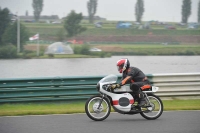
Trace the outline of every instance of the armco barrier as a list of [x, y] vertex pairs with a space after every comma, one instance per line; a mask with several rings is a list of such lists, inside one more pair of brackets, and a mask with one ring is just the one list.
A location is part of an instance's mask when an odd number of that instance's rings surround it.
[[175, 96], [200, 96], [200, 73], [175, 73], [173, 74], [153, 74], [151, 80], [154, 85], [159, 87], [160, 88], [158, 92], [156, 94], [160, 96], [172, 97]]
[[94, 76], [96, 77], [89, 76], [91, 77], [60, 77], [44, 78], [40, 78], [18, 79], [3, 79], [5, 80], [0, 79], [0, 103], [6, 103], [11, 102], [9, 103], [18, 102], [31, 102], [42, 101], [46, 102], [53, 101], [59, 101], [82, 100], [87, 98], [91, 95], [97, 94], [97, 92], [95, 88], [97, 83], [102, 77], [103, 76]]
[[[96, 90], [96, 85], [99, 80], [105, 76], [84, 76], [82, 77], [59, 77], [37, 78], [31, 78], [9, 79], [0, 79], [0, 104], [5, 103], [9, 103], [32, 102], [49, 102], [64, 101], [69, 102], [67, 101], [85, 100], [92, 95], [99, 94]], [[162, 97], [185, 96], [200, 96], [200, 73], [184, 73], [182, 74], [147, 74], [147, 76], [151, 82], [151, 83], [160, 88], [156, 94]], [[119, 80], [121, 77], [119, 75]]]

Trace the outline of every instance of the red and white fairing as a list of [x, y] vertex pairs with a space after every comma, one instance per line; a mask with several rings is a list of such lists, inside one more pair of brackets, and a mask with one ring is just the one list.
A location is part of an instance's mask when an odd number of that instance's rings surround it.
[[134, 99], [131, 94], [127, 93], [122, 93], [124, 94], [116, 94], [112, 95], [112, 100], [113, 106], [120, 110], [125, 112], [129, 112], [131, 110], [131, 106], [134, 102]]
[[129, 112], [131, 110], [131, 106], [134, 102], [134, 100], [133, 96], [129, 93], [128, 93], [130, 90], [131, 89], [127, 86], [123, 86], [119, 89], [113, 90], [117, 92], [118, 91], [122, 93], [118, 94], [114, 93], [104, 90], [103, 88], [104, 83], [105, 84], [112, 83], [116, 83], [117, 79], [117, 76], [113, 75], [110, 75], [104, 78], [99, 82], [100, 84], [100, 92], [101, 92], [111, 97], [112, 99], [111, 103], [112, 101], [113, 106], [120, 110], [124, 112]]

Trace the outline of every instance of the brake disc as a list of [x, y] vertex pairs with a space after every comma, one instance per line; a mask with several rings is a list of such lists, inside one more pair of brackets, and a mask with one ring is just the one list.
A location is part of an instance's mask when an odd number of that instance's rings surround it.
[[[99, 107], [99, 102], [97, 102], [93, 105], [93, 110], [95, 113], [99, 113], [103, 111], [103, 105], [101, 104], [100, 107]], [[99, 108], [98, 108], [99, 107]]]
[[153, 111], [155, 109], [155, 105], [152, 103], [150, 103], [150, 107], [148, 107], [146, 108], [150, 111]]

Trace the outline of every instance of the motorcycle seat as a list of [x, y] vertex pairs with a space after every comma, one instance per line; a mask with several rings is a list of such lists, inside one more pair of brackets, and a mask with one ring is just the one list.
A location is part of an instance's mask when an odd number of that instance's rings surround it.
[[143, 91], [146, 90], [151, 90], [152, 86], [150, 85], [145, 85], [141, 87], [142, 92]]

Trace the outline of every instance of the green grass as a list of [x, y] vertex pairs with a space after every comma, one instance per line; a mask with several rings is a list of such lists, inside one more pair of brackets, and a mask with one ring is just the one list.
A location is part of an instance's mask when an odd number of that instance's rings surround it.
[[128, 45], [130, 44], [126, 45], [127, 44], [123, 45], [125, 44], [121, 45], [123, 47], [128, 49], [131, 48], [181, 48], [196, 47], [200, 47], [198, 44], [194, 45], [196, 44], [191, 44], [177, 45], [169, 45], [155, 44], [151, 44], [137, 45]]
[[[85, 112], [84, 108], [85, 104], [84, 102], [79, 102], [77, 103], [57, 103], [37, 104], [31, 103], [33, 104], [6, 104], [0, 105], [0, 116], [10, 116], [29, 115], [36, 115], [55, 114], [64, 114], [79, 113], [83, 113]], [[198, 99], [195, 99], [191, 100], [163, 100], [164, 110], [164, 111], [175, 110], [200, 110], [200, 100]]]
[[[112, 52], [112, 55], [147, 55], [200, 55], [200, 45], [198, 44], [170, 44], [166, 45], [160, 44], [106, 44], [108, 45], [103, 45], [104, 46], [106, 47], [107, 46], [119, 47], [123, 49], [125, 51], [123, 52]], [[97, 46], [102, 46], [102, 45], [94, 45], [94, 46], [99, 47]]]
[[[200, 30], [174, 30], [156, 29], [147, 30], [129, 29], [125, 29], [107, 28], [98, 29], [96, 28], [89, 28], [85, 31], [83, 32], [78, 36], [96, 36], [94, 35], [103, 36], [111, 35], [116, 36], [124, 36], [147, 35], [150, 33], [154, 35], [171, 35], [169, 36], [176, 35], [200, 35]], [[41, 34], [39, 35], [48, 36], [54, 36], [59, 32], [62, 27], [56, 27], [52, 26], [54, 27], [28, 27], [30, 34], [34, 34], [39, 32]], [[66, 32], [65, 33], [66, 35]]]
[[67, 114], [76, 113], [80, 113], [84, 112], [84, 103], [74, 103], [72, 104], [8, 104], [0, 105], [0, 116], [10, 116], [27, 115], [36, 115], [53, 114]]
[[[104, 57], [109, 57], [112, 55], [200, 55], [200, 45], [198, 44], [170, 44], [166, 45], [162, 44], [90, 44], [90, 47], [100, 47], [102, 46], [106, 48], [107, 47], [113, 47], [113, 50], [105, 53]], [[98, 58], [102, 56], [97, 54], [84, 55], [74, 54], [70, 55], [64, 54], [66, 55], [54, 55], [54, 57], [50, 57], [49, 55], [45, 55], [38, 57], [41, 58]], [[115, 47], [121, 48], [124, 51], [122, 52], [115, 52]], [[36, 50], [33, 54], [35, 58], [39, 58], [35, 56]], [[33, 43], [32, 45], [34, 45]]]
[[[121, 36], [144, 35], [148, 35], [149, 32], [153, 33], [155, 35], [200, 35], [200, 29], [193, 30], [189, 30], [185, 27], [176, 26], [177, 30], [166, 30], [164, 25], [152, 25], [151, 28], [153, 29], [145, 30], [141, 30], [135, 29], [135, 26], [134, 26], [129, 29], [116, 29], [116, 23], [118, 22], [105, 22], [107, 23], [103, 24], [103, 28], [95, 28], [93, 24], [86, 23], [82, 23], [80, 24], [88, 29], [84, 32], [79, 35], [83, 35], [81, 36], [90, 35], [112, 35]], [[57, 34], [60, 29], [63, 29], [63, 24], [55, 24], [37, 23], [23, 23], [28, 29], [32, 35], [33, 34], [40, 32], [39, 33], [44, 36], [53, 36]]]
[[163, 102], [164, 106], [164, 110], [200, 110], [200, 99], [196, 99], [194, 100], [164, 100]]
[[53, 56], [55, 57], [50, 57], [47, 55], [40, 56], [39, 58], [96, 58], [100, 56], [85, 55], [73, 54], [59, 54], [61, 55], [58, 54], [56, 55]]
[[189, 55], [189, 52], [193, 52], [194, 56], [196, 54], [200, 54], [200, 45], [191, 45], [193, 44], [189, 45], [165, 45], [159, 44], [157, 45], [122, 45], [121, 47], [125, 49], [125, 51], [130, 52], [141, 52], [141, 53], [143, 52], [151, 54], [160, 55], [165, 54], [169, 55], [170, 54], [172, 55], [178, 53], [185, 53], [187, 56], [187, 51]]
[[36, 52], [32, 52], [34, 53], [31, 53], [31, 55], [27, 57], [22, 55], [24, 54], [23, 53], [19, 53], [18, 56], [18, 58], [22, 58], [33, 59], [35, 58], [40, 59], [48, 59], [61, 58], [59, 59], [64, 58], [101, 58], [99, 57], [103, 58], [101, 56], [97, 55], [88, 55], [74, 54], [59, 54], [55, 55], [57, 54], [51, 56], [47, 55], [42, 55], [38, 57], [36, 54]]

